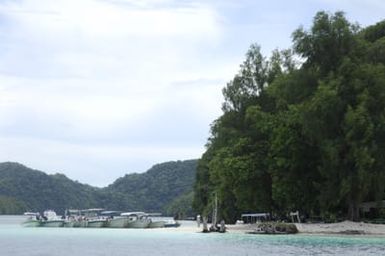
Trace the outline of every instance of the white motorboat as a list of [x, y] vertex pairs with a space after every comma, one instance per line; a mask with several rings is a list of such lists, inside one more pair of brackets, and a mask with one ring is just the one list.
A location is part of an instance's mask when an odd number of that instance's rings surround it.
[[65, 212], [64, 216], [65, 218], [64, 225], [62, 226], [67, 227], [81, 227], [83, 223], [81, 216], [81, 210], [75, 209], [66, 209]]
[[127, 227], [129, 222], [129, 218], [125, 216], [117, 216], [115, 217], [109, 218], [107, 223], [107, 227], [112, 228], [125, 228]]
[[107, 222], [107, 220], [105, 219], [88, 219], [90, 220], [86, 220], [86, 224], [85, 226], [89, 228], [100, 228], [106, 226]]
[[58, 217], [54, 211], [52, 210], [45, 210], [43, 214], [43, 219], [41, 222], [41, 226], [44, 227], [62, 227], [64, 224], [64, 220]]
[[27, 218], [22, 224], [23, 227], [39, 227], [41, 224], [40, 218], [40, 214], [39, 213], [31, 212], [26, 212], [25, 211], [24, 216], [27, 216]]
[[107, 222], [107, 220], [99, 215], [105, 209], [99, 208], [91, 208], [93, 209], [89, 209], [81, 210], [81, 213], [83, 216], [82, 226], [90, 228], [100, 228], [105, 226]]
[[125, 212], [127, 213], [122, 213], [121, 216], [125, 216], [128, 217], [128, 224], [127, 228], [148, 228], [151, 222], [151, 220], [146, 213], [142, 212]]
[[101, 216], [104, 216], [107, 220], [106, 227], [113, 228], [123, 228], [127, 227], [128, 223], [128, 217], [126, 216], [120, 216], [121, 212], [122, 211], [103, 211], [102, 213], [101, 211]]

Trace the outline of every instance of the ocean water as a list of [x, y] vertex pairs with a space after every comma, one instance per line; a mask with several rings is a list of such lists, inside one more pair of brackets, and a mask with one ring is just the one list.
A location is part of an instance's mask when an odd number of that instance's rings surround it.
[[[223, 256], [232, 255], [355, 255], [385, 255], [385, 237], [349, 236], [285, 235], [256, 235], [227, 233], [223, 234], [212, 233], [208, 234], [181, 230], [159, 229], [106, 229], [64, 228], [24, 228], [19, 224], [25, 219], [21, 216], [0, 216], [0, 256], [81, 256], [90, 255], [94, 256], [105, 255], [119, 256], [124, 255], [135, 255], [139, 256], [150, 255], [219, 255]], [[183, 222], [183, 225], [195, 225], [195, 222]]]

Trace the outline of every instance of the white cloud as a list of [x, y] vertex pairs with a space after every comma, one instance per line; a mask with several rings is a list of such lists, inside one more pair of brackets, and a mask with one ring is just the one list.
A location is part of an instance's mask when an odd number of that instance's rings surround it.
[[[290, 33], [301, 24], [308, 24], [317, 9], [323, 9], [345, 7], [353, 11], [354, 17], [361, 17], [370, 12], [377, 13], [369, 19], [376, 19], [384, 8], [381, 1], [355, 2], [359, 8], [351, 5], [346, 1], [339, 5], [326, 0], [315, 1], [319, 6], [310, 6], [299, 0], [283, 4], [281, 0], [265, 3], [252, 1], [154, 0], [21, 0], [0, 2], [0, 143], [0, 161], [15, 160], [46, 171], [59, 170], [74, 178], [100, 185], [105, 181], [110, 181], [127, 171], [144, 171], [152, 164], [163, 161], [199, 157], [209, 134], [209, 124], [219, 116], [222, 100], [221, 89], [237, 71], [248, 46], [255, 41], [267, 52], [276, 47], [289, 47]], [[368, 23], [367, 19], [358, 21], [363, 24]]]
[[[98, 185], [113, 180], [127, 171], [143, 171], [152, 164], [164, 161], [199, 157], [203, 150], [210, 123], [220, 114], [221, 90], [223, 78], [232, 66], [222, 60], [202, 61], [201, 53], [206, 54], [216, 47], [222, 36], [222, 27], [215, 10], [204, 4], [179, 5], [172, 1], [127, 1], [75, 0], [41, 1], [26, 0], [15, 2], [3, 2], [0, 6], [0, 12], [5, 22], [1, 24], [0, 61], [0, 139], [3, 144], [0, 161], [18, 161], [46, 171], [62, 171], [72, 178]], [[188, 82], [202, 77], [204, 81], [215, 80], [219, 84], [202, 82], [199, 87]], [[183, 87], [173, 83], [180, 80], [187, 81]]]
[[[106, 37], [115, 39], [136, 36], [153, 38], [159, 36], [182, 36], [191, 37], [216, 36], [218, 29], [215, 12], [206, 6], [202, 5], [196, 5], [187, 7], [169, 8], [160, 8], [156, 9], [150, 8], [135, 8], [136, 5], [130, 6], [125, 6], [108, 1], [88, 0], [77, 1], [75, 0], [58, 0], [54, 1], [46, 0], [37, 1], [33, 0], [26, 0], [21, 2], [12, 2], [2, 7], [3, 12], [12, 13], [7, 15], [20, 22], [30, 32], [28, 35], [34, 37], [48, 37], [54, 40], [57, 36], [61, 37], [70, 34], [85, 38], [90, 37], [96, 40]], [[142, 2], [147, 6], [146, 2]]]

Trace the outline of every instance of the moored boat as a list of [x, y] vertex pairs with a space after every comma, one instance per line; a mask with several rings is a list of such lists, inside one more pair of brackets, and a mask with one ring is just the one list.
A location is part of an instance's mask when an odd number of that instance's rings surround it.
[[82, 218], [83, 216], [82, 221], [83, 227], [94, 228], [100, 228], [105, 226], [107, 222], [107, 220], [99, 215], [105, 209], [99, 208], [91, 208], [93, 209], [89, 209], [81, 210]]
[[41, 224], [40, 218], [40, 214], [39, 213], [31, 212], [26, 212], [25, 211], [24, 216], [27, 216], [27, 218], [22, 224], [23, 227], [39, 227]]
[[146, 213], [142, 212], [129, 212], [125, 213], [122, 213], [121, 216], [127, 216], [128, 218], [128, 223], [127, 228], [148, 228], [151, 222], [151, 220]]
[[107, 223], [107, 227], [112, 228], [126, 228], [128, 226], [129, 220], [127, 217], [123, 216], [119, 216], [111, 218], [110, 218]]
[[44, 227], [62, 227], [64, 224], [64, 220], [59, 218], [53, 210], [45, 210], [43, 214], [43, 219], [41, 222], [41, 226]]
[[65, 220], [63, 224], [63, 227], [76, 227], [76, 222], [73, 220]]
[[105, 219], [92, 219], [84, 221], [86, 222], [85, 227], [92, 228], [98, 228], [105, 227], [107, 223], [107, 220]]
[[38, 220], [29, 219], [29, 220], [24, 221], [22, 224], [23, 227], [39, 227], [41, 224], [42, 223]]
[[67, 209], [64, 214], [65, 220], [63, 226], [66, 227], [81, 227], [82, 225], [81, 210], [75, 209]]
[[41, 222], [41, 226], [44, 227], [63, 227], [64, 223], [64, 220], [44, 220]]
[[103, 216], [107, 218], [107, 220], [106, 227], [113, 228], [123, 228], [127, 227], [128, 223], [128, 217], [126, 216], [121, 216], [121, 211], [103, 211], [102, 213], [101, 211], [101, 216]]

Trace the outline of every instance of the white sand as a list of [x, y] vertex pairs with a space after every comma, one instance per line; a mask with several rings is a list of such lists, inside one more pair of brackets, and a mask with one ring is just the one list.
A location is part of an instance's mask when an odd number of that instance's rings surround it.
[[316, 224], [307, 224], [309, 223], [301, 224], [296, 224], [297, 228], [300, 233], [308, 233], [323, 234], [321, 233], [330, 234], [336, 234], [354, 232], [371, 235], [385, 235], [385, 225], [381, 224], [372, 224], [360, 222], [342, 221], [344, 222], [326, 224], [322, 223]]
[[[379, 224], [371, 224], [360, 222], [342, 221], [344, 222], [326, 224], [322, 223], [312, 224], [307, 223], [295, 224], [300, 233], [305, 234], [350, 234], [348, 233], [355, 234], [353, 233], [368, 235], [378, 235], [385, 236], [385, 225]], [[242, 224], [232, 225], [226, 224], [226, 231], [230, 233], [245, 233], [254, 231], [257, 227], [256, 224]], [[202, 232], [203, 227], [201, 224], [198, 229], [197, 224], [189, 223], [186, 225], [182, 225], [177, 228], [167, 228], [161, 230], [166, 230], [170, 232], [174, 232], [193, 233]]]

